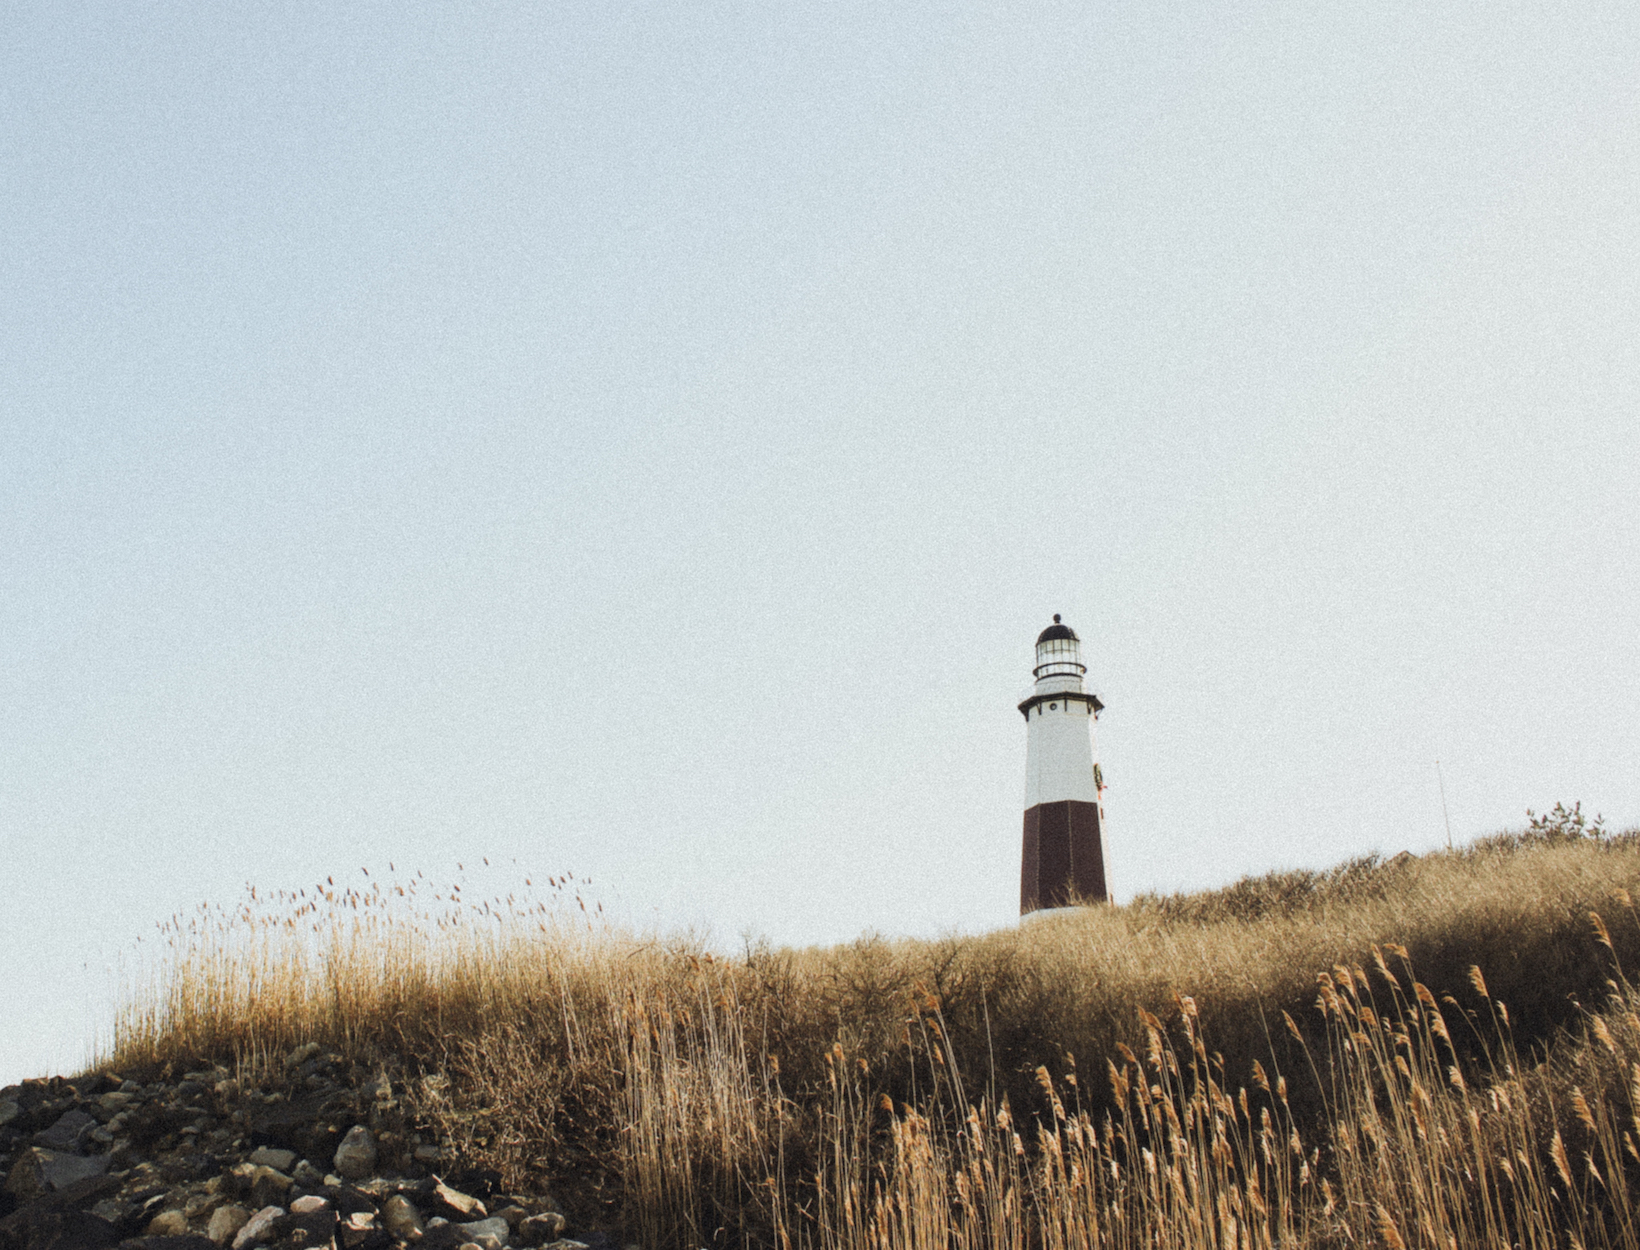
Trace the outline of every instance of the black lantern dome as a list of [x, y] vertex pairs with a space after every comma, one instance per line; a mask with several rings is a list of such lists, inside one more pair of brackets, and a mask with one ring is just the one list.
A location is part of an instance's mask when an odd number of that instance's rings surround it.
[[1037, 640], [1038, 647], [1048, 641], [1058, 640], [1079, 641], [1078, 636], [1070, 627], [1062, 624], [1060, 614], [1055, 614], [1053, 618], [1054, 623], [1040, 634]]

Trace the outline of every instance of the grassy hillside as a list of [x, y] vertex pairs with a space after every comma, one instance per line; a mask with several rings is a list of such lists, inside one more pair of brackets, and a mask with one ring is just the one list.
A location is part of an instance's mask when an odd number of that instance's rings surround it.
[[563, 910], [528, 896], [470, 902], [397, 883], [254, 901], [233, 914], [210, 910], [171, 927], [168, 957], [125, 1006], [108, 1063], [120, 1070], [228, 1062], [248, 1074], [309, 1039], [408, 1076], [422, 1114], [471, 1162], [500, 1169], [511, 1184], [552, 1184], [571, 1201], [618, 1200], [629, 1234], [649, 1245], [778, 1244], [826, 1246], [1407, 1245], [1638, 1245], [1627, 1202], [1640, 1178], [1640, 1026], [1622, 970], [1640, 960], [1640, 837], [1611, 837], [1561, 809], [1526, 831], [1451, 853], [1244, 880], [1225, 890], [1070, 911], [979, 937], [714, 954], [691, 941], [645, 939], [563, 919]]

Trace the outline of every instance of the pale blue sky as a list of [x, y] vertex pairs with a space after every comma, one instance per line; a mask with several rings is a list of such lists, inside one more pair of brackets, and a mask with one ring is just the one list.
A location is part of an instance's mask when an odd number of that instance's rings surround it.
[[1081, 633], [1101, 696], [1110, 878], [1119, 897], [1444, 840], [1434, 761], [1442, 759], [1455, 835], [1492, 832], [1562, 798], [1640, 825], [1640, 517], [1640, 10], [1632, 4], [1185, 5], [10, 5], [0, 52], [0, 1081], [76, 1063], [109, 1007], [107, 968], [174, 910], [393, 862], [445, 880], [481, 855], [534, 872], [573, 868], [614, 913], [644, 924], [807, 942], [1007, 925], [1016, 911], [1024, 730], [1017, 713], [1036, 632], [1058, 611]]

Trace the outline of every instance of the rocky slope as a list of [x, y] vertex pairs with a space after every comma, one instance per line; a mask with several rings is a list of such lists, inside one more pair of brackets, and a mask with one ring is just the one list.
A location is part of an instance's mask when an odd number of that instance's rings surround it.
[[217, 1068], [144, 1083], [115, 1074], [33, 1080], [0, 1092], [0, 1250], [258, 1250], [356, 1250], [548, 1247], [552, 1250], [614, 1250], [620, 1242], [601, 1229], [574, 1230], [549, 1194], [501, 1194], [495, 1173], [459, 1170], [433, 1132], [415, 1121], [388, 1074], [351, 1065], [310, 1042], [251, 1080]]

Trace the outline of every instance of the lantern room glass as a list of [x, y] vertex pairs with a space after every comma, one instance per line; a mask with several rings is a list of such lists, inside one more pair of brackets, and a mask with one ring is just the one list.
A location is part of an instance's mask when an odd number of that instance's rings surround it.
[[1081, 678], [1086, 672], [1086, 666], [1081, 662], [1079, 641], [1072, 637], [1048, 639], [1037, 644], [1034, 677], [1039, 681], [1050, 677], [1063, 676]]

